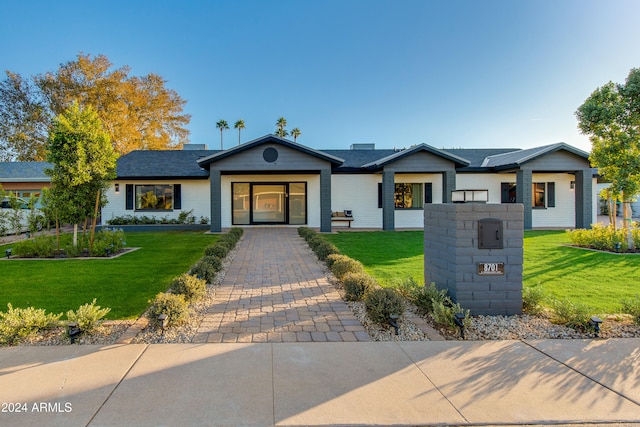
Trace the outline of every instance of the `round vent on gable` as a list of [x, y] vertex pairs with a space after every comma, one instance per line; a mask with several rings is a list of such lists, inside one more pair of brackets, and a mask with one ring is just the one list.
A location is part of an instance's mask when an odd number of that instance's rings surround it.
[[275, 162], [278, 158], [278, 152], [275, 148], [271, 147], [267, 147], [263, 152], [263, 157], [265, 161], [271, 163]]

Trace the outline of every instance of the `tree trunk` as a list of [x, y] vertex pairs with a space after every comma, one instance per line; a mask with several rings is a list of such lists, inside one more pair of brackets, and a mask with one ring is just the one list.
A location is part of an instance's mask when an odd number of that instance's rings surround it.
[[632, 217], [632, 213], [631, 204], [629, 201], [623, 201], [623, 222], [626, 233], [627, 241], [629, 249], [634, 250], [635, 246], [631, 228]]
[[94, 214], [92, 221], [91, 234], [90, 233], [89, 251], [91, 252], [93, 245], [94, 241], [95, 231], [99, 206], [100, 196], [101, 192], [98, 190], [95, 203]]
[[73, 246], [76, 247], [77, 247], [78, 241], [78, 223], [74, 224], [73, 237]]

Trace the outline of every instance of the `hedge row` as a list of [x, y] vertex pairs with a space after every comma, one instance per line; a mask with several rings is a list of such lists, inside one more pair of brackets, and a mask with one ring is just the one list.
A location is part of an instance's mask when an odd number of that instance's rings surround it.
[[173, 279], [171, 283], [171, 292], [159, 293], [154, 299], [149, 301], [151, 305], [149, 312], [150, 321], [159, 323], [158, 317], [162, 314], [166, 315], [166, 326], [179, 325], [189, 320], [189, 304], [197, 301], [205, 296], [207, 283], [212, 283], [216, 275], [222, 268], [223, 260], [234, 247], [243, 235], [243, 229], [235, 227], [223, 235], [214, 243], [205, 248], [204, 255], [188, 272]]

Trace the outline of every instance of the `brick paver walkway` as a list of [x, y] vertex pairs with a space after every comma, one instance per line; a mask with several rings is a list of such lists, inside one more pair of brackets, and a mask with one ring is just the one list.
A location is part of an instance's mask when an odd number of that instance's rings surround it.
[[240, 342], [371, 341], [370, 337], [332, 285], [328, 282], [321, 264], [299, 236], [295, 228], [250, 228], [245, 230], [243, 239], [239, 243], [238, 251], [227, 271], [224, 280], [216, 292], [214, 304], [209, 310], [192, 342]]

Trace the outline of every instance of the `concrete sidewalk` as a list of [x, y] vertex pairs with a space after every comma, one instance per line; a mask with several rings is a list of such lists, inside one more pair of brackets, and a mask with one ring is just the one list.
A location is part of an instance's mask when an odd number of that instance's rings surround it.
[[565, 340], [461, 342], [457, 341], [403, 342], [371, 342], [186, 344], [32, 347], [0, 348], [0, 426], [171, 426], [418, 425], [542, 425], [589, 424], [640, 425], [640, 339], [613, 339], [609, 340]]

